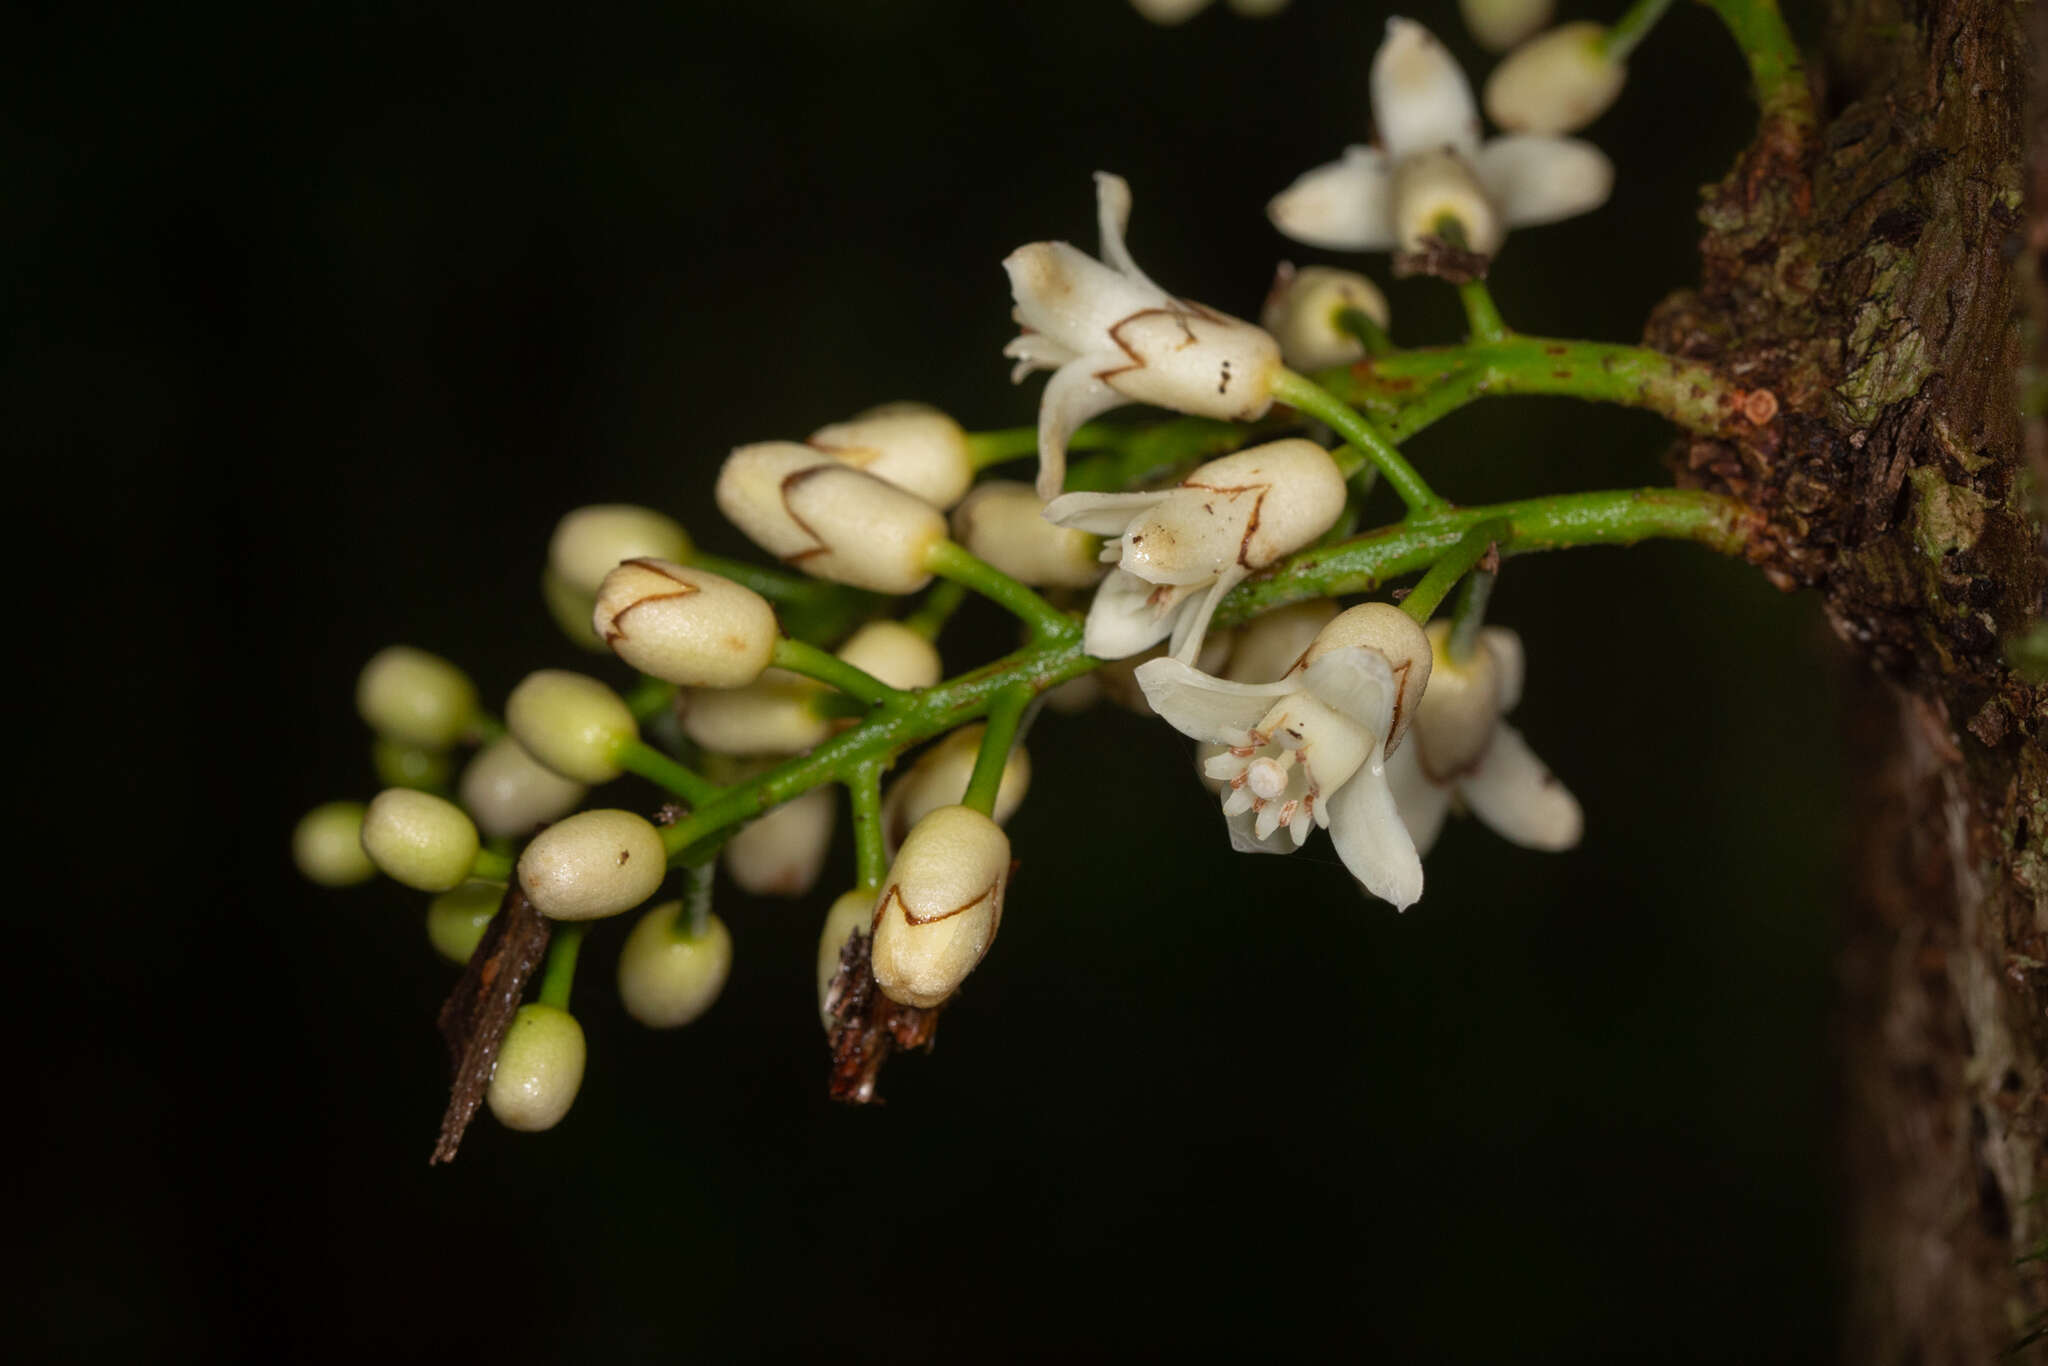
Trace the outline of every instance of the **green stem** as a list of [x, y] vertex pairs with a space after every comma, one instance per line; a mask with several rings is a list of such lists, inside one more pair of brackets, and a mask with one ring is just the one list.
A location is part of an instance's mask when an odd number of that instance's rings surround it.
[[626, 705], [637, 723], [644, 724], [673, 704], [678, 691], [676, 684], [642, 675], [625, 697]]
[[1019, 723], [1034, 694], [1027, 688], [1018, 687], [1007, 690], [996, 698], [989, 709], [986, 729], [983, 735], [973, 771], [961, 803], [985, 815], [992, 815]]
[[513, 857], [505, 850], [486, 847], [480, 848], [473, 862], [469, 877], [473, 879], [504, 884], [511, 878], [515, 865]]
[[707, 860], [685, 868], [683, 910], [672, 923], [672, 931], [679, 937], [701, 939], [708, 930], [711, 916], [716, 861]]
[[1701, 0], [1723, 21], [1738, 45], [1750, 69], [1752, 85], [1765, 119], [1783, 124], [1796, 133], [1811, 130], [1815, 117], [1802, 59], [1775, 0]]
[[919, 607], [901, 623], [929, 641], [935, 641], [941, 630], [965, 599], [967, 590], [960, 584], [947, 580], [939, 583], [929, 590]]
[[1471, 656], [1485, 619], [1487, 605], [1498, 576], [1497, 572], [1480, 569], [1469, 574], [1462, 586], [1453, 613], [1447, 649], [1448, 656], [1453, 663], [1462, 664]]
[[1502, 341], [1511, 335], [1484, 280], [1475, 279], [1457, 286], [1461, 303], [1466, 315], [1471, 341], [1481, 344], [1490, 344]]
[[935, 574], [988, 597], [1026, 622], [1035, 639], [1058, 639], [1078, 635], [1079, 627], [1072, 617], [1054, 607], [1032, 589], [975, 556], [953, 541], [943, 540], [936, 543], [926, 557], [925, 567]]
[[1093, 456], [1069, 465], [1066, 491], [1119, 491], [1158, 487], [1178, 481], [1197, 463], [1239, 450], [1264, 436], [1281, 430], [1288, 424], [1272, 416], [1252, 424], [1229, 423], [1202, 418], [1182, 417], [1138, 427], [1114, 429], [1121, 433], [1114, 452]]
[[635, 738], [622, 742], [614, 754], [614, 760], [622, 768], [659, 785], [690, 804], [701, 804], [721, 791], [720, 786], [692, 771], [678, 761], [643, 740]]
[[856, 765], [846, 783], [850, 797], [855, 844], [857, 885], [860, 890], [871, 891], [879, 889], [887, 871], [885, 836], [881, 812], [881, 777], [886, 761], [878, 757], [864, 760]]
[[1414, 515], [1444, 507], [1444, 502], [1369, 419], [1308, 377], [1281, 368], [1270, 384], [1275, 399], [1328, 424], [1350, 445], [1377, 466]]
[[567, 1011], [569, 1005], [581, 943], [587, 931], [589, 922], [562, 921], [555, 923], [549, 943], [538, 995], [539, 1002]]
[[871, 706], [903, 701], [909, 695], [885, 683], [860, 668], [810, 644], [784, 636], [777, 639], [772, 656], [773, 665], [822, 682]]
[[1631, 52], [1644, 39], [1670, 6], [1673, 0], [1634, 0], [1630, 7], [1603, 35], [1602, 50], [1609, 59], [1618, 64], [1626, 61]]
[[[970, 465], [978, 471], [994, 465], [1037, 454], [1038, 427], [1028, 426], [965, 434]], [[1088, 423], [1077, 429], [1069, 440], [1069, 450], [1083, 450], [1117, 445], [1124, 429], [1101, 423]]]
[[1388, 333], [1368, 314], [1358, 308], [1346, 307], [1338, 310], [1336, 317], [1338, 327], [1359, 341], [1369, 356], [1383, 356], [1395, 351], [1396, 347]]
[[1495, 518], [1479, 522], [1469, 527], [1446, 553], [1440, 557], [1401, 602], [1400, 607], [1419, 625], [1426, 625], [1449, 592], [1496, 543], [1508, 529], [1506, 520]]

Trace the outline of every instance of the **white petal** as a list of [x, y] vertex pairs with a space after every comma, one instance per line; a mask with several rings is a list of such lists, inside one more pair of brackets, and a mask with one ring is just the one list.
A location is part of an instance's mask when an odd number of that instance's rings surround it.
[[1491, 140], [1478, 151], [1474, 165], [1481, 181], [1511, 226], [1531, 226], [1563, 220], [1597, 208], [1610, 196], [1614, 175], [1612, 163], [1597, 147], [1578, 139], [1535, 135], [1512, 135]]
[[1286, 854], [1294, 851], [1299, 845], [1286, 830], [1277, 830], [1264, 839], [1255, 834], [1256, 817], [1247, 811], [1227, 818], [1227, 825], [1233, 850], [1242, 853]]
[[1276, 699], [1294, 690], [1291, 684], [1245, 685], [1216, 679], [1179, 660], [1163, 656], [1140, 665], [1133, 673], [1149, 704], [1168, 723], [1193, 739], [1227, 745], [1241, 745]]
[[1299, 176], [1292, 185], [1269, 202], [1267, 212], [1276, 229], [1292, 239], [1314, 246], [1344, 250], [1383, 250], [1394, 245], [1390, 208], [1390, 171], [1385, 156], [1370, 147], [1354, 146], [1347, 148], [1342, 159], [1313, 169]]
[[1388, 19], [1386, 36], [1373, 61], [1370, 78], [1371, 100], [1379, 143], [1394, 162], [1418, 150], [1448, 147], [1468, 155], [1478, 146], [1479, 114], [1469, 82], [1451, 55], [1427, 29], [1412, 20], [1398, 17]]
[[1098, 202], [1098, 225], [1100, 234], [1102, 259], [1134, 282], [1162, 296], [1166, 293], [1140, 269], [1128, 250], [1125, 235], [1132, 207], [1132, 196], [1127, 182], [1117, 174], [1099, 171], [1095, 173]]
[[1198, 604], [1193, 604], [1180, 611], [1170, 637], [1169, 650], [1171, 657], [1191, 664], [1199, 654], [1209, 624], [1224, 595], [1247, 575], [1240, 566], [1233, 566], [1217, 577], [1214, 584], [1201, 597]]
[[1421, 860], [1397, 809], [1385, 777], [1364, 767], [1331, 800], [1330, 835], [1342, 861], [1369, 892], [1403, 910], [1421, 897], [1423, 883]]
[[1014, 317], [1022, 327], [1047, 336], [1077, 354], [1110, 346], [1109, 329], [1125, 317], [1172, 302], [1148, 282], [1133, 280], [1064, 242], [1037, 242], [1016, 249], [1003, 261], [1015, 302]]
[[1133, 520], [1158, 504], [1170, 490], [1159, 490], [1154, 492], [1120, 493], [1078, 492], [1065, 494], [1051, 500], [1043, 510], [1044, 519], [1059, 526], [1104, 536], [1120, 536]]
[[1419, 855], [1426, 855], [1438, 838], [1450, 807], [1452, 788], [1431, 782], [1421, 770], [1415, 745], [1409, 744], [1398, 749], [1386, 760], [1385, 775], [1399, 812]]
[[1486, 824], [1510, 842], [1529, 848], [1554, 851], [1575, 847], [1584, 829], [1581, 807], [1511, 726], [1497, 725], [1492, 743], [1476, 768], [1457, 783], [1458, 794]]
[[1094, 377], [1101, 365], [1100, 357], [1080, 356], [1055, 372], [1042, 392], [1039, 419], [1039, 446], [1040, 464], [1036, 487], [1040, 498], [1053, 498], [1061, 492], [1065, 477], [1067, 445], [1074, 431], [1085, 422], [1130, 401]]
[[[1297, 674], [1299, 684], [1319, 700], [1368, 731], [1374, 737], [1386, 738], [1391, 727], [1397, 689], [1389, 662], [1383, 652], [1360, 646], [1336, 649], [1316, 657]], [[1378, 768], [1376, 754], [1372, 766]]]
[[[1084, 628], [1084, 650], [1098, 659], [1116, 660], [1140, 653], [1169, 636], [1173, 626], [1173, 608], [1184, 596], [1170, 589], [1160, 589], [1119, 570], [1111, 572], [1094, 594]], [[1172, 595], [1158, 603], [1153, 600], [1154, 593]]]
[[1025, 331], [1004, 346], [1002, 354], [1019, 362], [1012, 368], [1011, 383], [1017, 383], [1036, 370], [1056, 370], [1075, 358], [1075, 353], [1051, 338], [1040, 333]]

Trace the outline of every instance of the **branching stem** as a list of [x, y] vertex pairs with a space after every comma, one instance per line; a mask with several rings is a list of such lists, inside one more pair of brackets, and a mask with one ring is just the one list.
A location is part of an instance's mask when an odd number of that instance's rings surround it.
[[1413, 514], [1441, 508], [1445, 503], [1372, 421], [1357, 411], [1344, 400], [1307, 377], [1282, 368], [1272, 382], [1272, 393], [1278, 401], [1320, 420], [1336, 431], [1349, 445], [1376, 466]]

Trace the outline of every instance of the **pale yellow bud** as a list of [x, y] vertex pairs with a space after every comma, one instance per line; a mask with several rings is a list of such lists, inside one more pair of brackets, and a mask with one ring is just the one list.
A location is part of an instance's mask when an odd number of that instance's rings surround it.
[[586, 1061], [586, 1044], [580, 1024], [565, 1009], [534, 1002], [520, 1007], [504, 1036], [486, 1097], [494, 1118], [511, 1130], [534, 1132], [550, 1129], [568, 1113], [579, 1091]]
[[998, 931], [1010, 865], [1010, 844], [1000, 827], [987, 816], [962, 805], [936, 809], [913, 827], [891, 866], [875, 910], [872, 968], [878, 986], [895, 1002], [928, 1009], [947, 999], [983, 957]]
[[[976, 723], [957, 729], [926, 750], [906, 774], [891, 785], [884, 798], [882, 812], [884, 833], [892, 846], [901, 842], [908, 830], [937, 809], [963, 801], [987, 727], [985, 723]], [[1013, 743], [1006, 760], [992, 814], [997, 824], [1005, 824], [1022, 802], [1030, 785], [1031, 767], [1025, 747]]]
[[770, 442], [737, 448], [723, 465], [714, 493], [720, 510], [758, 545], [808, 574], [857, 587], [898, 595], [917, 591], [931, 581], [925, 558], [946, 533], [944, 515], [925, 500], [797, 442]]
[[899, 689], [912, 690], [927, 688], [939, 682], [944, 673], [941, 658], [933, 643], [901, 622], [879, 620], [862, 625], [835, 653], [839, 659], [860, 669], [882, 682]]
[[815, 709], [823, 685], [782, 669], [768, 669], [754, 682], [741, 688], [692, 690], [685, 695], [680, 727], [690, 740], [710, 751], [730, 755], [786, 755], [800, 753], [817, 745], [832, 733], [831, 721]]
[[451, 770], [449, 751], [445, 749], [429, 749], [379, 736], [373, 742], [371, 749], [372, 768], [383, 786], [434, 789], [444, 786]]
[[702, 934], [693, 934], [681, 901], [670, 901], [651, 908], [635, 925], [620, 952], [617, 987], [626, 1012], [648, 1028], [666, 1029], [687, 1025], [704, 1014], [718, 998], [728, 977], [732, 959], [732, 940], [724, 923], [715, 915], [706, 915]]
[[604, 577], [591, 615], [593, 629], [621, 659], [643, 673], [686, 686], [730, 688], [753, 682], [768, 665], [780, 632], [772, 609], [761, 596], [721, 576], [662, 560], [643, 558], [621, 563]]
[[1412, 721], [1431, 678], [1432, 651], [1426, 633], [1400, 608], [1376, 601], [1353, 607], [1339, 614], [1317, 636], [1302, 658], [1303, 668], [1331, 651], [1358, 646], [1376, 650], [1388, 660], [1397, 688], [1390, 727], [1381, 752], [1389, 755], [1397, 748], [1408, 724]]
[[1484, 105], [1490, 118], [1508, 132], [1551, 135], [1574, 132], [1592, 123], [1614, 103], [1626, 81], [1626, 67], [1606, 55], [1604, 26], [1583, 21], [1564, 24], [1530, 40], [1499, 63], [1485, 84]]
[[561, 776], [534, 759], [512, 735], [504, 735], [480, 749], [465, 768], [458, 789], [461, 802], [485, 835], [494, 838], [521, 836], [576, 809], [588, 791], [585, 785]]
[[444, 659], [411, 647], [393, 646], [380, 651], [365, 666], [357, 681], [356, 703], [362, 718], [380, 735], [399, 742], [428, 749], [445, 749], [460, 740], [475, 720], [477, 701], [475, 686], [461, 670]]
[[652, 509], [624, 504], [583, 506], [565, 515], [557, 525], [550, 542], [548, 570], [562, 586], [588, 598], [595, 595], [607, 574], [622, 562], [640, 557], [680, 562], [689, 556], [692, 546], [683, 528], [674, 520]]
[[1446, 782], [1472, 768], [1485, 752], [1504, 708], [1501, 671], [1491, 649], [1475, 648], [1462, 663], [1453, 663], [1448, 652], [1451, 623], [1438, 620], [1426, 628], [1433, 659], [1428, 686], [1414, 717], [1414, 735], [1426, 773], [1436, 782]]
[[1424, 237], [1436, 237], [1464, 250], [1490, 257], [1500, 247], [1505, 231], [1501, 216], [1466, 159], [1453, 150], [1443, 149], [1414, 152], [1395, 164], [1391, 178], [1392, 214], [1399, 249], [1411, 252], [1424, 250]]
[[543, 830], [524, 849], [518, 863], [519, 881], [533, 905], [544, 914], [559, 920], [589, 920], [619, 914], [643, 903], [657, 891], [667, 872], [666, 853], [657, 828], [637, 814], [620, 810], [600, 809], [577, 813]]
[[801, 897], [809, 893], [820, 875], [829, 849], [837, 809], [835, 793], [831, 787], [817, 787], [774, 808], [746, 825], [728, 841], [720, 856], [733, 879], [744, 891], [762, 896]]
[[845, 422], [828, 425], [813, 433], [807, 443], [843, 462], [909, 492], [937, 508], [951, 507], [972, 483], [974, 471], [964, 430], [949, 416], [928, 404], [900, 402], [880, 406]]
[[361, 803], [338, 801], [322, 804], [305, 813], [293, 830], [292, 843], [293, 860], [303, 876], [321, 886], [337, 887], [358, 884], [374, 876], [377, 868], [363, 848], [360, 839], [366, 809]]
[[506, 888], [501, 884], [473, 879], [435, 897], [430, 904], [426, 916], [426, 930], [430, 944], [444, 958], [457, 965], [466, 965], [502, 903]]
[[1379, 287], [1362, 274], [1317, 264], [1297, 269], [1283, 262], [1262, 311], [1261, 325], [1278, 340], [1285, 364], [1300, 370], [1316, 370], [1351, 364], [1365, 356], [1364, 344], [1340, 324], [1340, 313], [1351, 308], [1363, 313], [1384, 329], [1390, 325], [1390, 310]]
[[978, 557], [1020, 581], [1035, 587], [1090, 587], [1101, 577], [1107, 567], [1100, 562], [1101, 537], [1046, 521], [1042, 515], [1047, 503], [1030, 484], [1001, 480], [983, 482], [952, 512], [953, 537]]
[[562, 580], [551, 567], [542, 572], [541, 585], [544, 603], [551, 617], [573, 644], [595, 653], [608, 653], [608, 648], [592, 627], [591, 618], [595, 603], [595, 593], [581, 591]]
[[441, 798], [411, 789], [393, 788], [378, 794], [365, 811], [360, 837], [363, 850], [379, 869], [394, 880], [422, 891], [441, 892], [457, 886], [468, 876], [480, 846], [476, 827], [458, 807]]
[[605, 783], [623, 772], [615, 757], [621, 745], [638, 737], [638, 728], [624, 700], [598, 680], [565, 670], [541, 670], [528, 675], [512, 692], [506, 703], [506, 723], [511, 733], [533, 758], [563, 777], [587, 784]]
[[1331, 599], [1314, 599], [1273, 610], [1238, 628], [1223, 677], [1232, 682], [1256, 684], [1275, 682], [1287, 674], [1328, 624], [1338, 615], [1338, 605]]
[[1491, 52], [1504, 52], [1536, 32], [1549, 22], [1554, 12], [1554, 0], [1460, 0], [1460, 9], [1467, 28], [1478, 45]]
[[838, 972], [844, 946], [856, 932], [869, 933], [877, 898], [874, 891], [854, 890], [843, 894], [832, 904], [821, 931], [817, 955], [817, 986], [821, 1020], [829, 1034], [835, 1021], [827, 1010], [829, 990]]

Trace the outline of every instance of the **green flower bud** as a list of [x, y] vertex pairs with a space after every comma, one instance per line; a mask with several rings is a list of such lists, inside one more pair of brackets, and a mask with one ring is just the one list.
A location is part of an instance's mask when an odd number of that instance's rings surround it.
[[841, 895], [831, 906], [822, 928], [817, 951], [817, 987], [821, 1020], [828, 1032], [833, 1028], [833, 1020], [825, 1007], [830, 987], [838, 972], [843, 947], [856, 931], [870, 932], [877, 896], [876, 892], [857, 889]]
[[625, 560], [647, 557], [672, 561], [685, 560], [691, 552], [691, 543], [684, 529], [672, 519], [651, 509], [624, 503], [580, 507], [560, 519], [549, 545], [548, 573], [564, 588], [573, 590], [585, 599], [584, 621], [589, 622], [588, 600], [595, 596], [608, 573]]
[[581, 591], [566, 582], [550, 568], [542, 572], [541, 587], [544, 603], [551, 617], [573, 644], [593, 653], [608, 653], [608, 648], [593, 628], [591, 619], [596, 595]]
[[680, 725], [685, 737], [707, 750], [728, 755], [784, 755], [804, 752], [830, 736], [833, 724], [815, 709], [816, 700], [824, 691], [823, 685], [784, 669], [768, 669], [754, 682], [741, 688], [692, 690], [686, 694]]
[[374, 876], [377, 868], [362, 848], [361, 837], [365, 808], [361, 803], [340, 801], [322, 804], [307, 812], [296, 825], [292, 838], [292, 851], [295, 865], [306, 879], [323, 886], [337, 887], [358, 884]]
[[459, 966], [466, 965], [500, 906], [505, 892], [503, 884], [473, 880], [437, 896], [430, 903], [426, 917], [426, 929], [429, 942], [442, 957]]
[[455, 888], [469, 875], [480, 845], [476, 827], [458, 807], [439, 797], [409, 789], [395, 788], [382, 791], [370, 804], [362, 819], [361, 846], [377, 868], [393, 879], [419, 890], [438, 893]]
[[559, 920], [589, 920], [619, 914], [647, 900], [657, 891], [667, 872], [666, 853], [656, 826], [629, 811], [601, 809], [577, 813], [545, 829], [526, 846], [518, 862], [518, 878], [532, 904], [542, 913]]
[[584, 785], [558, 775], [532, 758], [516, 739], [507, 734], [481, 749], [464, 769], [459, 786], [459, 798], [486, 836], [497, 838], [521, 836], [574, 810], [588, 792]]
[[535, 1002], [520, 1007], [504, 1037], [487, 1094], [488, 1107], [501, 1124], [512, 1130], [535, 1132], [552, 1128], [568, 1113], [579, 1091], [586, 1060], [586, 1044], [580, 1024], [565, 1009]]
[[428, 749], [445, 749], [457, 742], [473, 724], [477, 708], [476, 688], [462, 671], [444, 659], [407, 646], [391, 646], [374, 655], [359, 676], [356, 696], [358, 711], [375, 732], [391, 740]]
[[385, 786], [428, 790], [443, 787], [452, 768], [446, 750], [424, 748], [380, 736], [372, 744], [372, 764], [379, 781]]
[[636, 924], [621, 950], [618, 971], [619, 994], [627, 1013], [649, 1028], [674, 1028], [689, 1024], [708, 1010], [718, 997], [729, 975], [733, 947], [728, 929], [717, 916], [707, 916], [703, 934], [693, 935], [686, 919], [679, 921], [684, 903], [672, 900], [650, 909]]
[[507, 699], [506, 716], [508, 728], [530, 756], [563, 777], [589, 785], [609, 781], [623, 772], [614, 755], [622, 743], [638, 738], [638, 728], [625, 702], [606, 685], [588, 676], [562, 670], [540, 670], [526, 676]]

